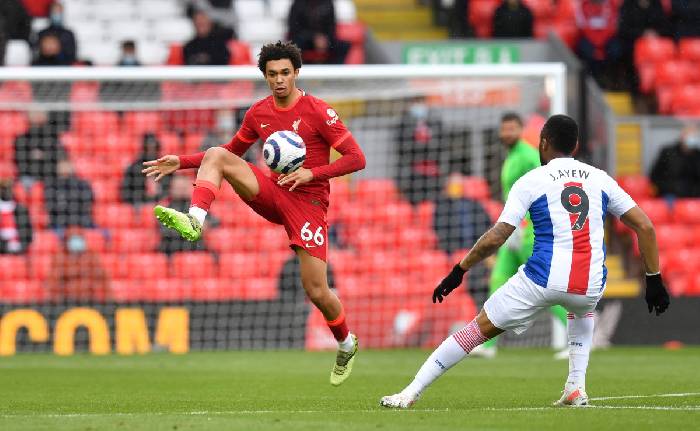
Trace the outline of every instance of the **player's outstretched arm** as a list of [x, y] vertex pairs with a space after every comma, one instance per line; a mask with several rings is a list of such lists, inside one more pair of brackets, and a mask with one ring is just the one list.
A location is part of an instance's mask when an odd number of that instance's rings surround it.
[[462, 259], [442, 281], [433, 292], [433, 303], [443, 301], [443, 297], [447, 295], [461, 284], [465, 273], [472, 267], [494, 253], [501, 247], [514, 231], [516, 227], [504, 222], [497, 222], [494, 226], [481, 236], [469, 253]]
[[656, 242], [655, 231], [653, 224], [646, 214], [637, 205], [626, 212], [621, 217], [621, 221], [635, 232], [638, 239], [639, 248], [646, 274], [646, 290], [645, 299], [647, 303], [649, 312], [656, 311], [656, 315], [663, 313], [668, 307], [670, 303], [669, 295], [663, 283], [659, 268], [658, 247]]
[[167, 155], [155, 160], [146, 161], [142, 164], [146, 167], [141, 171], [148, 177], [155, 176], [155, 181], [159, 181], [163, 176], [171, 174], [180, 168], [180, 158], [176, 155]]

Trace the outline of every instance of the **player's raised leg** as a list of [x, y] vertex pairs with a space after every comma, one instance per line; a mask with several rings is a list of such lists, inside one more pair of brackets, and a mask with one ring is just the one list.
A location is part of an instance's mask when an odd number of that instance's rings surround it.
[[380, 401], [380, 405], [391, 408], [408, 408], [418, 400], [425, 389], [447, 371], [467, 356], [473, 349], [503, 332], [492, 324], [485, 312], [482, 310], [475, 319], [471, 321], [468, 325], [445, 339], [441, 344], [429, 357], [418, 371], [413, 381], [399, 393], [383, 397]]
[[300, 269], [303, 288], [311, 302], [321, 311], [329, 328], [338, 342], [338, 349], [335, 363], [331, 372], [330, 381], [332, 385], [337, 386], [344, 382], [350, 375], [358, 348], [357, 337], [349, 331], [342, 305], [339, 299], [329, 288], [327, 278], [327, 265], [324, 261], [313, 256], [299, 247], [294, 247], [300, 260]]
[[557, 406], [584, 406], [588, 404], [588, 397], [585, 390], [585, 379], [592, 342], [594, 326], [594, 322], [593, 311], [576, 317], [573, 313], [568, 313], [569, 364], [569, 372], [561, 398], [553, 404]]
[[183, 238], [192, 241], [200, 240], [202, 233], [202, 226], [212, 203], [216, 199], [216, 194], [220, 188], [222, 180], [226, 179], [243, 199], [250, 200], [258, 194], [260, 188], [256, 177], [248, 164], [240, 157], [221, 147], [214, 147], [207, 150], [200, 166], [192, 195], [191, 206], [187, 214], [160, 205], [155, 207], [154, 211], [158, 219], [163, 225], [179, 232]]

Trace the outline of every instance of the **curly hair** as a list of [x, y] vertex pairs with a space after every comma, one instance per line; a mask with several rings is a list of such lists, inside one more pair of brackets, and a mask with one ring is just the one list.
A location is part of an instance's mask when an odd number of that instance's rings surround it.
[[263, 46], [259, 54], [258, 67], [262, 73], [266, 73], [266, 65], [268, 61], [286, 59], [290, 60], [295, 70], [300, 69], [302, 65], [301, 50], [292, 42], [286, 42], [278, 41], [275, 43], [270, 43]]

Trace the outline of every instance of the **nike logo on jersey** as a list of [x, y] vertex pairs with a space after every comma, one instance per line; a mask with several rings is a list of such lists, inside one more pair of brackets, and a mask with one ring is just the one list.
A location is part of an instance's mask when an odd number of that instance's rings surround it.
[[263, 129], [269, 126], [269, 124], [261, 123], [261, 128], [263, 128]]
[[305, 243], [305, 247], [308, 248], [314, 248], [318, 246], [310, 244], [309, 243]]

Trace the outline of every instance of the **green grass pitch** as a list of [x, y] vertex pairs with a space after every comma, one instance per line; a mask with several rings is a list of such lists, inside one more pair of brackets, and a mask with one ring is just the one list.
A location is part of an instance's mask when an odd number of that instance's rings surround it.
[[[144, 356], [58, 357], [46, 354], [24, 354], [0, 359], [0, 430], [6, 430], [340, 430], [456, 430], [467, 429], [494, 430], [621, 430], [700, 429], [700, 348], [687, 348], [675, 351], [650, 348], [618, 348], [592, 353], [587, 386], [595, 408], [559, 409], [548, 406], [557, 398], [567, 371], [567, 361], [553, 361], [550, 350], [504, 349], [495, 360], [467, 359], [451, 370], [426, 393], [410, 411], [389, 411], [378, 406], [379, 397], [402, 389], [429, 353], [425, 351], [360, 351], [351, 378], [342, 387], [334, 388], [327, 383], [334, 353], [311, 353], [298, 351], [206, 352], [177, 356], [159, 353]], [[683, 394], [679, 396], [647, 396], [661, 394]], [[628, 397], [599, 400], [595, 397]]]

